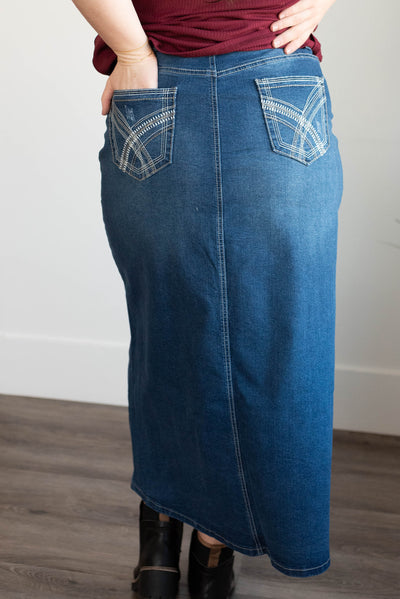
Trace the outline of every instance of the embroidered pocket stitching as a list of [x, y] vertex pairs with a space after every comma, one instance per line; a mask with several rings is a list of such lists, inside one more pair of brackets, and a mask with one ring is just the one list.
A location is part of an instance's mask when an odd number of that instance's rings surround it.
[[[276, 152], [297, 160], [304, 164], [309, 165], [325, 153], [330, 144], [328, 127], [327, 106], [323, 76], [287, 76], [256, 79], [261, 104], [271, 143], [272, 149]], [[272, 91], [279, 88], [306, 87], [313, 87], [307, 96], [303, 109], [277, 96], [277, 92]], [[281, 127], [287, 127], [293, 131], [293, 136], [289, 143], [282, 136]], [[320, 134], [313, 125], [313, 121], [319, 114]], [[307, 143], [309, 150], [304, 147]]]
[[[164, 89], [161, 93], [157, 87], [152, 95], [145, 94], [140, 90], [122, 90], [115, 94], [117, 100], [121, 101], [122, 95], [122, 107], [126, 103], [126, 115], [113, 100], [110, 112], [110, 139], [112, 150], [113, 160], [120, 170], [139, 180], [147, 178], [172, 162], [173, 141], [175, 125], [175, 100], [177, 87]], [[134, 103], [147, 100], [151, 102], [155, 101], [160, 104], [159, 108], [137, 119], [131, 127], [128, 120], [128, 108], [131, 101], [134, 108]], [[154, 147], [149, 151], [148, 146], [151, 141], [158, 137], [160, 142], [159, 154], [154, 156]]]

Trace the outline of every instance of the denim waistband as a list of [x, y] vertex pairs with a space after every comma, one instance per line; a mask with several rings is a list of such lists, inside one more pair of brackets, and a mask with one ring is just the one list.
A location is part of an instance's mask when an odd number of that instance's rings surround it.
[[158, 60], [159, 69], [173, 71], [188, 72], [202, 74], [219, 73], [233, 69], [242, 69], [248, 66], [254, 66], [255, 63], [284, 58], [288, 60], [302, 56], [320, 61], [309, 46], [303, 48], [299, 48], [290, 54], [286, 54], [282, 48], [268, 48], [256, 50], [252, 50], [238, 51], [215, 55], [201, 56], [192, 56], [188, 57], [184, 56], [167, 54], [161, 52], [157, 49], [153, 48]]

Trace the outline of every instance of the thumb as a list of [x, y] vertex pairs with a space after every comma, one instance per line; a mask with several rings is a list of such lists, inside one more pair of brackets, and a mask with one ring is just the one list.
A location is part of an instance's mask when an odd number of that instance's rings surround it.
[[105, 88], [101, 97], [102, 111], [101, 115], [107, 115], [110, 109], [111, 100], [112, 98], [113, 90], [110, 84], [109, 79], [106, 84]]

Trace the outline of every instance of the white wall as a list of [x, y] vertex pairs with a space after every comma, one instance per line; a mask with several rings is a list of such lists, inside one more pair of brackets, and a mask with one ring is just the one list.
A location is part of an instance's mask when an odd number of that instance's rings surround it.
[[400, 121], [398, 117], [399, 74], [396, 21], [400, 18], [400, 3], [396, 0], [387, 0], [383, 11], [377, 10], [377, 4], [371, 0], [337, 0], [318, 28], [324, 56], [322, 66], [331, 91], [334, 116], [334, 129], [339, 139], [344, 172], [344, 192], [339, 214], [337, 285], [336, 371], [335, 390], [335, 424], [336, 428], [394, 434], [400, 434], [400, 193], [397, 141], [400, 134]]
[[[102, 145], [105, 126], [100, 99], [107, 78], [96, 71], [91, 63], [95, 32], [70, 1], [39, 0], [34, 3], [8, 3], [0, 23], [2, 44], [1, 145], [1, 230], [0, 393], [127, 405], [127, 359], [129, 332], [123, 284], [108, 247], [101, 214], [98, 152]], [[388, 0], [385, 5], [386, 16], [380, 15], [373, 0], [336, 0], [317, 30], [324, 57], [321, 65], [329, 85], [334, 116], [333, 124], [340, 146], [344, 171], [344, 193], [339, 213], [335, 406], [335, 428], [400, 435], [400, 222], [398, 157], [399, 119], [397, 115], [399, 69], [396, 42], [400, 11], [398, 0]]]

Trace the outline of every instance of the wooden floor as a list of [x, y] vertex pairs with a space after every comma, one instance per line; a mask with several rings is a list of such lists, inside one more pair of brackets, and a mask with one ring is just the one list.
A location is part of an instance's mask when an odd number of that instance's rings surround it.
[[[133, 599], [130, 587], [132, 568], [137, 562], [139, 546], [138, 533], [139, 496], [129, 487], [132, 465], [127, 408], [38, 398], [28, 398], [2, 395], [0, 399], [0, 599]], [[400, 598], [400, 437], [334, 431], [331, 518], [331, 567], [321, 575], [302, 579], [288, 577], [273, 568], [267, 556], [248, 557], [235, 552], [235, 570], [238, 576], [236, 599], [363, 599]], [[190, 526], [185, 524], [180, 566], [182, 573], [179, 598], [188, 598], [186, 579]]]

